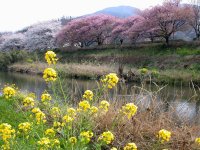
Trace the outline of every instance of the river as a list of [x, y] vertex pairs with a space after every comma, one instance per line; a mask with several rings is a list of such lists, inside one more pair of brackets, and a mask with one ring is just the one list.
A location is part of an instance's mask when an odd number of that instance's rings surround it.
[[[200, 122], [200, 112], [199, 108], [200, 104], [200, 92], [199, 88], [193, 88], [192, 83], [185, 87], [183, 86], [172, 86], [166, 85], [160, 86], [162, 85], [157, 86], [152, 84], [147, 84], [144, 88], [149, 92], [141, 92], [141, 85], [137, 85], [134, 83], [124, 84], [126, 83], [122, 83], [118, 85], [118, 86], [116, 91], [111, 91], [109, 95], [110, 99], [114, 99], [118, 101], [124, 100], [129, 101], [134, 100], [137, 105], [143, 105], [144, 108], [148, 108], [151, 102], [152, 97], [157, 91], [156, 98], [157, 101], [165, 101], [164, 106], [162, 109], [169, 111], [173, 109], [176, 116], [179, 116], [179, 119], [183, 119], [192, 122]], [[40, 76], [23, 74], [15, 73], [4, 72], [0, 72], [0, 88], [3, 88], [7, 84], [15, 84], [19, 88], [21, 92], [28, 93], [32, 92], [35, 93], [38, 99], [45, 89], [48, 89], [48, 86]], [[66, 79], [62, 82], [67, 88], [67, 90], [73, 98], [73, 100], [80, 100], [82, 95], [86, 89], [93, 89], [97, 87], [97, 82], [93, 80], [84, 80]]]

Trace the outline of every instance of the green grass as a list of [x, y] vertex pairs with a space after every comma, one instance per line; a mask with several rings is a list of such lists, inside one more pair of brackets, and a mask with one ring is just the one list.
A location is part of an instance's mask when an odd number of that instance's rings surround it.
[[27, 113], [20, 111], [19, 110], [15, 104], [17, 104], [12, 100], [13, 99], [9, 100], [4, 99], [6, 98], [0, 97], [0, 123], [8, 123], [15, 127], [17, 127], [19, 123], [23, 122], [28, 117], [28, 113]]

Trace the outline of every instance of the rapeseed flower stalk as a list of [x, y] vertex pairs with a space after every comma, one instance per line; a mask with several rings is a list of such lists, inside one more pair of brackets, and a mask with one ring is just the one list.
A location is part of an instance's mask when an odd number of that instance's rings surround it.
[[41, 100], [44, 105], [50, 104], [49, 103], [52, 99], [51, 95], [47, 92], [45, 91], [41, 96]]
[[124, 148], [124, 150], [137, 150], [137, 147], [135, 143], [128, 143]]
[[39, 112], [41, 112], [40, 108], [36, 107], [32, 109], [32, 112], [35, 114]]
[[52, 64], [56, 64], [57, 60], [58, 60], [55, 53], [52, 51], [50, 50], [46, 52], [45, 55], [45, 59], [49, 65]]
[[31, 125], [32, 127], [31, 123], [27, 122], [23, 122], [25, 123], [20, 123], [18, 126], [19, 131], [17, 132], [20, 134], [26, 135], [29, 134], [30, 130], [31, 132]]
[[148, 69], [144, 68], [140, 69], [139, 70], [140, 74], [144, 75], [148, 73]]
[[75, 137], [70, 137], [69, 139], [69, 143], [73, 144], [74, 146], [77, 142], [77, 138]]
[[86, 144], [90, 142], [90, 141], [93, 136], [93, 132], [89, 131], [82, 131], [80, 134], [81, 140], [83, 143], [87, 143]]
[[195, 141], [196, 144], [200, 145], [200, 138], [196, 138]]
[[23, 101], [23, 106], [26, 107], [33, 107], [35, 103], [33, 102], [35, 102], [33, 98], [31, 97], [26, 97]]
[[40, 146], [40, 150], [42, 150], [49, 149], [51, 146], [51, 142], [49, 138], [45, 137], [42, 138], [36, 143]]
[[46, 129], [45, 134], [46, 136], [50, 138], [55, 137], [55, 133], [56, 134], [54, 130], [55, 129], [49, 128], [51, 129]]
[[171, 136], [171, 132], [164, 129], [163, 129], [159, 131], [157, 137], [158, 135], [158, 137], [161, 142], [161, 143], [168, 142], [170, 140]]
[[75, 109], [71, 107], [72, 108], [68, 108], [67, 110], [67, 114], [71, 117], [74, 118], [76, 115], [76, 110]]
[[53, 127], [56, 131], [60, 131], [62, 126], [61, 122], [55, 121], [53, 123]]
[[129, 118], [127, 119], [129, 119], [135, 115], [137, 111], [137, 107], [138, 108], [135, 104], [134, 106], [134, 103], [129, 103], [124, 106], [122, 106], [122, 108], [121, 112]]
[[7, 99], [11, 98], [11, 97], [15, 96], [16, 92], [16, 91], [13, 87], [7, 86], [3, 88], [3, 96]]
[[46, 82], [55, 81], [56, 81], [57, 77], [57, 73], [54, 69], [50, 68], [46, 68], [43, 73], [43, 77]]
[[110, 144], [114, 139], [114, 134], [113, 136], [112, 132], [108, 131], [107, 132], [103, 132], [98, 139], [99, 140], [105, 142], [106, 144]]
[[50, 113], [51, 117], [56, 118], [58, 118], [59, 117], [61, 112], [59, 108], [60, 107], [52, 107], [50, 111]]
[[69, 123], [73, 122], [74, 119], [68, 115], [66, 115], [62, 118], [63, 124], [62, 122], [62, 126], [67, 125], [65, 124]]
[[80, 102], [79, 103], [79, 110], [82, 111], [86, 112], [87, 111], [90, 109], [90, 105], [88, 101], [84, 100]]
[[10, 140], [15, 138], [15, 130], [11, 128], [13, 127], [11, 125], [6, 123], [2, 123], [1, 125], [0, 123], [0, 136], [2, 140], [4, 143], [2, 146], [3, 149], [10, 149]]
[[96, 114], [98, 112], [98, 108], [96, 106], [92, 106], [90, 109], [91, 114]]
[[91, 90], [87, 90], [84, 92], [83, 99], [86, 100], [92, 100], [93, 98], [93, 92]]
[[100, 102], [100, 104], [99, 108], [103, 109], [106, 113], [107, 112], [110, 105], [108, 101], [104, 100]]
[[116, 73], [111, 73], [107, 75], [106, 75], [104, 79], [101, 80], [101, 81], [103, 84], [103, 86], [108, 88], [111, 89], [114, 87], [115, 87], [119, 80], [119, 78], [118, 78]]
[[37, 124], [46, 123], [46, 115], [41, 111], [36, 113], [35, 112], [36, 122]]

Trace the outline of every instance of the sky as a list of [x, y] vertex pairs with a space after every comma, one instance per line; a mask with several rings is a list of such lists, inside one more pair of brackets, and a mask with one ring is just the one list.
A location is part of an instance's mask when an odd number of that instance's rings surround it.
[[120, 5], [132, 6], [138, 8], [142, 10], [149, 7], [162, 3], [162, 0], [1, 0], [0, 11], [0, 32], [9, 31], [16, 31], [21, 29], [32, 24], [48, 20], [61, 18], [63, 16], [79, 16], [92, 13], [105, 8], [109, 7], [122, 6]]

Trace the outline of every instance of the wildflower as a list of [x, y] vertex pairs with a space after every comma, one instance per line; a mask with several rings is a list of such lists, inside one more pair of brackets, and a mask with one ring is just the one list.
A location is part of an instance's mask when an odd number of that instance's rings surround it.
[[114, 139], [114, 134], [113, 136], [112, 132], [108, 131], [107, 132], [103, 132], [101, 135], [98, 140], [100, 140], [106, 143], [106, 144], [110, 144]]
[[77, 143], [77, 138], [75, 137], [70, 137], [69, 140], [70, 143], [74, 145], [75, 144]]
[[134, 116], [137, 111], [137, 109], [138, 107], [132, 103], [129, 103], [124, 106], [122, 106], [122, 110], [121, 110], [123, 114], [125, 114], [128, 118], [129, 119], [133, 116]]
[[51, 68], [46, 68], [43, 73], [43, 77], [46, 82], [53, 81], [55, 81], [57, 78], [57, 74], [55, 70]]
[[103, 109], [106, 113], [107, 112], [110, 105], [108, 101], [104, 100], [100, 102], [100, 104], [99, 108]]
[[11, 128], [13, 127], [11, 125], [6, 123], [2, 123], [1, 125], [0, 123], [0, 136], [4, 142], [4, 143], [8, 143], [9, 141], [8, 140], [15, 137], [15, 130]]
[[75, 117], [76, 115], [76, 110], [73, 108], [68, 108], [67, 110], [67, 114], [72, 117]]
[[18, 126], [19, 132], [23, 134], [28, 134], [31, 129], [31, 123], [27, 122], [23, 122], [25, 123], [20, 123]]
[[45, 92], [45, 94], [44, 92], [41, 96], [41, 100], [44, 105], [47, 105], [50, 100], [52, 99], [51, 95]]
[[44, 137], [42, 138], [37, 142], [38, 144], [41, 148], [42, 149], [46, 149], [50, 148], [51, 144], [51, 142], [49, 138]]
[[17, 91], [13, 88], [8, 86], [6, 87], [4, 87], [3, 90], [3, 96], [7, 99], [11, 98], [11, 97], [15, 96], [16, 92]]
[[117, 148], [116, 147], [112, 147], [111, 150], [117, 150]]
[[26, 97], [23, 101], [23, 106], [28, 107], [33, 107], [34, 105], [34, 99], [31, 97]]
[[49, 65], [52, 64], [56, 64], [56, 63], [58, 59], [56, 58], [56, 54], [52, 51], [47, 51], [45, 54], [45, 58], [47, 62]]
[[50, 128], [51, 129], [47, 129], [45, 132], [45, 135], [49, 137], [54, 137], [55, 136], [55, 132], [54, 129]]
[[124, 150], [137, 150], [137, 147], [135, 143], [128, 143], [124, 148]]
[[39, 113], [38, 111], [35, 115], [37, 124], [45, 123], [46, 121], [46, 116], [41, 110]]
[[52, 109], [51, 107], [50, 113], [53, 118], [58, 118], [60, 115], [60, 109], [57, 107], [53, 107]]
[[88, 101], [84, 100], [80, 102], [79, 103], [79, 107], [81, 110], [86, 111], [90, 109], [90, 105]]
[[162, 144], [164, 142], [168, 142], [169, 141], [171, 136], [171, 132], [168, 131], [164, 129], [163, 129], [159, 131], [158, 136], [159, 140], [161, 140]]
[[105, 78], [101, 80], [104, 86], [106, 86], [111, 89], [116, 86], [117, 82], [118, 84], [119, 79], [115, 73], [111, 73], [107, 75], [106, 76]]
[[87, 143], [89, 143], [92, 137], [93, 137], [93, 133], [90, 131], [84, 131], [80, 133], [80, 135], [82, 142]]
[[195, 140], [195, 144], [196, 142], [199, 146], [200, 144], [200, 138], [196, 138]]
[[90, 110], [92, 114], [96, 114], [98, 112], [98, 108], [94, 106], [93, 105], [90, 109]]
[[84, 92], [83, 99], [88, 100], [92, 100], [93, 98], [93, 92], [91, 90], [87, 90]]
[[140, 74], [144, 75], [148, 73], [148, 69], [144, 68], [140, 69], [139, 70]]
[[11, 144], [7, 143], [5, 144], [4, 144], [1, 146], [2, 150], [10, 150], [11, 148], [10, 149], [10, 145]]

